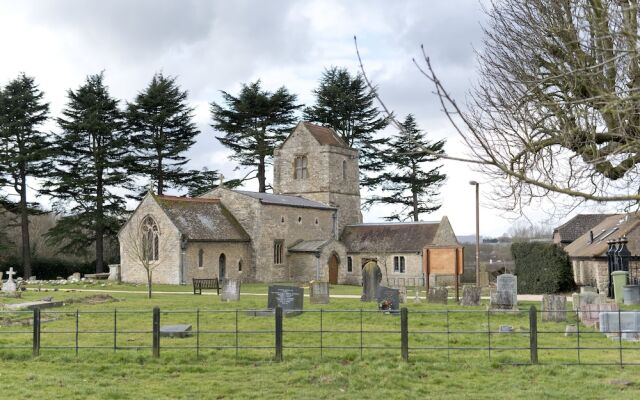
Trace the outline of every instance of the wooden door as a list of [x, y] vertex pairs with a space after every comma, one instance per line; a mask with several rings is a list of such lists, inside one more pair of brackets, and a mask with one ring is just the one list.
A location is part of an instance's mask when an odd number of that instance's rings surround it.
[[338, 258], [334, 253], [329, 259], [328, 265], [329, 267], [329, 283], [332, 284], [337, 284], [338, 282], [338, 269], [339, 263]]

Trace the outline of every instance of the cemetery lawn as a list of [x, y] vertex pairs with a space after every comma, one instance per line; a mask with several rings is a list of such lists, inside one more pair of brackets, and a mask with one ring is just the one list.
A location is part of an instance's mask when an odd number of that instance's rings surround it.
[[[194, 398], [217, 399], [319, 399], [475, 398], [479, 399], [598, 398], [637, 398], [640, 393], [640, 366], [565, 366], [560, 364], [576, 361], [576, 350], [539, 350], [540, 366], [518, 366], [501, 364], [529, 362], [528, 313], [491, 315], [489, 322], [483, 307], [473, 308], [409, 303], [410, 362], [401, 361], [399, 347], [399, 317], [377, 313], [375, 303], [361, 303], [358, 299], [332, 298], [329, 305], [311, 305], [306, 297], [304, 308], [310, 312], [284, 320], [284, 362], [273, 362], [273, 317], [250, 317], [234, 310], [258, 309], [266, 307], [266, 296], [253, 296], [245, 293], [266, 293], [266, 285], [243, 286], [241, 302], [224, 304], [217, 296], [157, 294], [150, 300], [145, 298], [145, 286], [139, 286], [139, 292], [128, 293], [132, 285], [118, 285], [111, 293], [26, 291], [21, 299], [0, 298], [2, 304], [36, 300], [46, 297], [73, 302], [62, 307], [42, 310], [42, 347], [40, 357], [31, 357], [31, 312], [0, 312], [0, 387], [7, 398], [83, 399], [171, 399]], [[151, 357], [151, 309], [154, 305], [161, 308], [161, 325], [187, 323], [196, 328], [199, 316], [201, 333], [198, 338], [162, 338], [160, 359]], [[609, 347], [606, 351], [581, 350], [582, 362], [617, 362], [619, 355], [618, 343], [582, 326], [581, 345], [585, 347]], [[492, 346], [507, 347], [511, 350], [493, 350], [490, 360], [486, 350], [446, 350], [447, 343], [452, 347], [484, 347], [489, 337], [481, 332], [490, 326], [493, 333], [503, 324], [514, 326], [515, 334], [491, 334]], [[548, 333], [537, 336], [540, 347], [575, 346], [576, 337], [565, 337], [560, 333]], [[640, 362], [640, 344], [623, 342], [624, 362]], [[318, 350], [320, 317], [325, 330], [345, 330], [351, 333], [325, 332], [322, 346], [339, 346], [345, 348]], [[549, 332], [562, 332], [566, 324], [538, 321], [539, 329]], [[332, 287], [332, 293], [359, 294], [359, 287]], [[117, 352], [113, 351], [113, 317], [117, 320]], [[383, 347], [358, 350], [360, 345], [360, 323], [365, 331], [363, 340], [364, 346]], [[261, 349], [232, 349], [236, 339], [241, 346], [265, 346]], [[167, 287], [166, 291], [187, 290], [191, 287]], [[259, 333], [234, 335], [236, 323], [240, 331]], [[79, 328], [77, 356], [75, 330], [76, 320]], [[446, 347], [442, 350], [416, 349], [430, 346]], [[353, 312], [333, 313], [324, 310], [358, 310]], [[201, 345], [198, 358], [194, 346]], [[522, 310], [531, 304], [520, 304]], [[446, 333], [448, 317], [450, 333]]]

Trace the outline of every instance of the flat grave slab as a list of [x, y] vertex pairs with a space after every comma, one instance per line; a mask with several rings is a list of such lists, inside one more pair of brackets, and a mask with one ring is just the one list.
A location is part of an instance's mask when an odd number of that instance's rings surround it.
[[5, 304], [4, 307], [11, 310], [23, 310], [30, 309], [28, 310], [39, 309], [51, 308], [58, 307], [62, 307], [65, 303], [62, 301], [33, 301], [31, 302], [16, 303], [10, 304]]
[[179, 324], [175, 325], [168, 325], [160, 327], [160, 337], [177, 337], [182, 338], [187, 337], [192, 335], [192, 325], [188, 324]]

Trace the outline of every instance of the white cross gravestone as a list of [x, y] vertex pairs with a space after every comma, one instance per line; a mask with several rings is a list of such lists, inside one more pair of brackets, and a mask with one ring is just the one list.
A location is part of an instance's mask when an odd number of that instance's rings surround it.
[[2, 286], [1, 290], [4, 292], [13, 292], [17, 291], [16, 283], [14, 282], [13, 277], [16, 273], [13, 269], [12, 266], [9, 271], [5, 271], [8, 276], [8, 277], [7, 281], [2, 284]]

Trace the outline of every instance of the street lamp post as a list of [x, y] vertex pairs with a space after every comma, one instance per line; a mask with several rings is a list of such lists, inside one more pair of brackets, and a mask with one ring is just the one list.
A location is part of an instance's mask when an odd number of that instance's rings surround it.
[[479, 271], [479, 252], [480, 236], [479, 213], [479, 183], [475, 181], [470, 181], [469, 184], [475, 186], [476, 192], [476, 249], [475, 262], [475, 266], [476, 286], [478, 287], [480, 286]]

